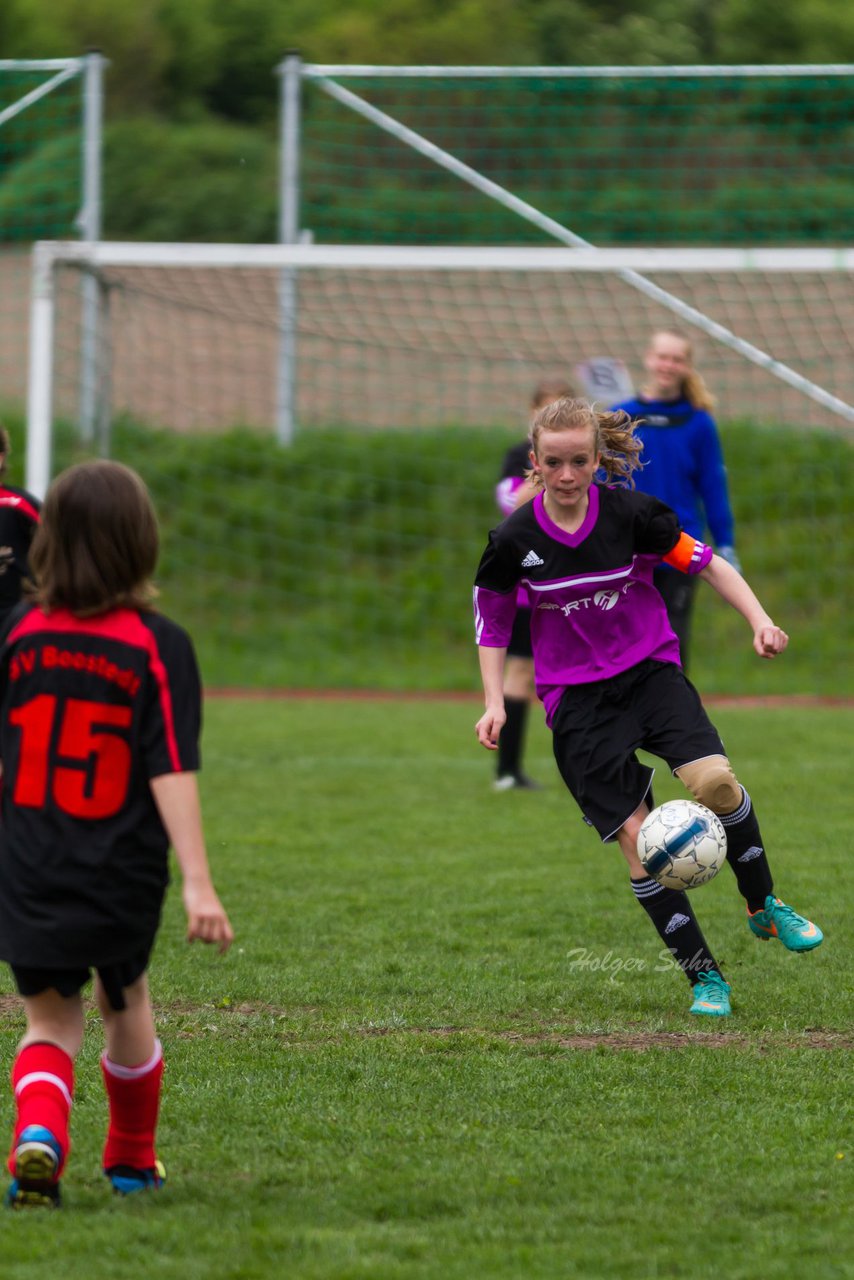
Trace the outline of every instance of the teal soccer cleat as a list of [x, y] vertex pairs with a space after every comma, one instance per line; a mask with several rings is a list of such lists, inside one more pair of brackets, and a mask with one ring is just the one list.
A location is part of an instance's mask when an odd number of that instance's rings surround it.
[[731, 1015], [730, 994], [731, 988], [716, 970], [707, 970], [693, 987], [694, 1001], [690, 1009], [690, 1014], [723, 1017]]
[[814, 949], [820, 945], [823, 940], [823, 933], [815, 924], [801, 916], [790, 907], [772, 895], [767, 895], [763, 909], [753, 913], [748, 912], [748, 924], [753, 934], [762, 940], [778, 938], [787, 950], [797, 952], [804, 952]]

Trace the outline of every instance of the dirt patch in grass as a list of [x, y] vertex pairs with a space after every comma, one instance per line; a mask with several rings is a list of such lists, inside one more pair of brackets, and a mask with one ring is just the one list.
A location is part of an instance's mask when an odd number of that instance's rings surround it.
[[602, 1049], [644, 1052], [653, 1049], [680, 1049], [701, 1046], [712, 1048], [728, 1047], [757, 1049], [772, 1048], [851, 1049], [854, 1045], [854, 1038], [843, 1033], [815, 1028], [807, 1029], [799, 1036], [780, 1037], [773, 1033], [753, 1035], [739, 1032], [709, 1031], [686, 1032], [638, 1031], [569, 1034], [556, 1031], [526, 1033], [513, 1031], [455, 1027], [410, 1027], [406, 1028], [369, 1026], [359, 1029], [366, 1035], [416, 1034], [441, 1037], [468, 1036], [488, 1037], [528, 1047], [551, 1046], [582, 1051]]
[[[455, 1037], [497, 1040], [528, 1048], [549, 1047], [581, 1051], [607, 1050], [645, 1052], [655, 1049], [676, 1050], [701, 1046], [712, 1049], [733, 1048], [766, 1051], [778, 1049], [854, 1050], [854, 1035], [820, 1027], [805, 1028], [802, 1033], [782, 1035], [774, 1032], [745, 1033], [736, 1030], [654, 1031], [635, 1030], [577, 1033], [548, 1028], [524, 1031], [467, 1026], [423, 1026], [367, 1023], [351, 1025], [338, 1032], [329, 1024], [317, 1027], [321, 1038], [352, 1034], [368, 1037], [418, 1036], [448, 1039]], [[155, 1006], [155, 1017], [203, 1017], [207, 1020], [219, 1016], [225, 1019], [235, 1015], [241, 1019], [268, 1018], [285, 1022], [294, 1017], [321, 1013], [317, 1006], [284, 1007], [266, 1003], [242, 1002], [235, 1004], [199, 1004], [177, 1001]], [[0, 1018], [23, 1013], [19, 997], [3, 994], [0, 998]], [[187, 1028], [182, 1038], [193, 1034], [193, 1028]], [[84, 1001], [86, 1007], [94, 1007], [90, 1001]]]

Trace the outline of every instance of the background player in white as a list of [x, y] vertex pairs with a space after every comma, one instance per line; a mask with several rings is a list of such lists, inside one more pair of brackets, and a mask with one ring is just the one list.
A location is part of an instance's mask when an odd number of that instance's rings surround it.
[[535, 603], [531, 625], [538, 693], [544, 703], [558, 766], [584, 817], [605, 842], [616, 840], [626, 860], [634, 893], [693, 988], [692, 1014], [729, 1015], [731, 991], [699, 928], [687, 894], [666, 888], [647, 876], [637, 854], [637, 831], [652, 806], [652, 772], [635, 755], [641, 747], [662, 758], [694, 796], [719, 816], [727, 832], [727, 858], [747, 905], [749, 929], [761, 939], [778, 938], [788, 950], [807, 951], [822, 943], [821, 930], [776, 898], [759, 825], [749, 796], [736, 779], [719, 736], [679, 663], [679, 649], [652, 571], [663, 559], [681, 572], [700, 576], [750, 623], [755, 653], [766, 659], [782, 654], [788, 642], [738, 571], [680, 528], [675, 514], [657, 499], [622, 486], [593, 483], [600, 466], [611, 481], [631, 482], [642, 449], [629, 416], [623, 413], [597, 414], [586, 401], [562, 398], [536, 415], [532, 429], [532, 477], [543, 491], [492, 531], [474, 582], [475, 617], [486, 708], [475, 728], [479, 742], [494, 751], [504, 723], [502, 672], [520, 584]]

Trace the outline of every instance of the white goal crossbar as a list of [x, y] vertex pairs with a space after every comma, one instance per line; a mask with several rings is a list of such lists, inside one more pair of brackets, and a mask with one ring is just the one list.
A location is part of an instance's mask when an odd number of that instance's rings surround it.
[[[52, 355], [54, 332], [54, 274], [58, 265], [73, 265], [94, 277], [109, 268], [216, 269], [272, 269], [285, 275], [322, 269], [371, 272], [586, 273], [734, 273], [843, 274], [854, 272], [854, 248], [643, 248], [639, 249], [434, 247], [282, 244], [256, 245], [41, 241], [33, 248], [28, 397], [27, 487], [42, 496], [49, 482], [52, 426]], [[854, 407], [688, 304], [679, 309], [668, 304], [681, 318], [847, 422], [854, 423]]]

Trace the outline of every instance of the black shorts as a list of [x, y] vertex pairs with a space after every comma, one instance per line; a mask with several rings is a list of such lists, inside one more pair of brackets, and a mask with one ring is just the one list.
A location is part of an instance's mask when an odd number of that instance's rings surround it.
[[562, 777], [580, 807], [585, 820], [596, 829], [604, 841], [612, 840], [645, 798], [653, 806], [651, 786], [654, 771], [638, 761], [635, 752], [641, 748], [663, 759], [672, 771], [695, 760], [726, 752], [719, 734], [710, 721], [695, 688], [677, 665], [646, 660], [628, 671], [606, 680], [566, 688], [553, 720], [553, 751]]
[[517, 609], [511, 636], [507, 648], [507, 656], [532, 659], [533, 653], [531, 638], [531, 624], [532, 612], [530, 608], [519, 606]]
[[[34, 996], [52, 988], [65, 998], [77, 994], [90, 979], [91, 973], [89, 967], [69, 968], [42, 968], [23, 967], [12, 965], [12, 971], [19, 993], [23, 996]], [[132, 985], [148, 968], [151, 946], [129, 959], [95, 969], [100, 978], [111, 1007], [118, 1012], [125, 1008], [124, 989]]]

